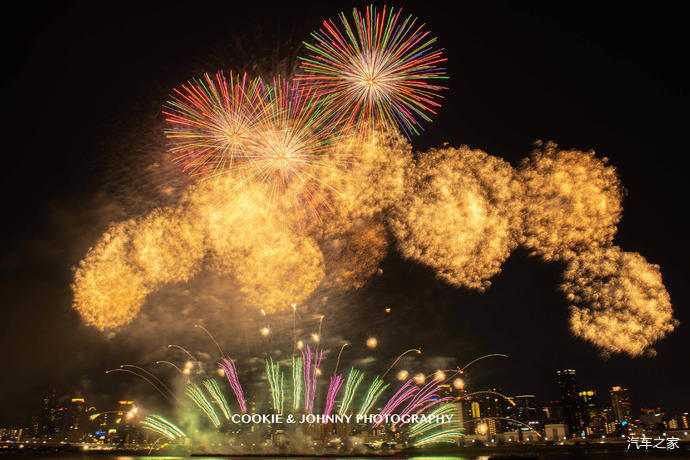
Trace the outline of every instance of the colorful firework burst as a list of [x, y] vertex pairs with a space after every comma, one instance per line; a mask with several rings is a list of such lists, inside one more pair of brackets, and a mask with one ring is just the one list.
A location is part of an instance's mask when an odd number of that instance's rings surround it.
[[241, 76], [230, 73], [229, 82], [221, 70], [213, 76], [206, 74], [201, 78], [192, 80], [178, 88], [174, 89], [163, 111], [167, 123], [165, 134], [172, 142], [168, 149], [173, 155], [173, 161], [181, 165], [183, 170], [192, 175], [205, 175], [221, 172], [246, 162], [245, 150], [263, 110], [269, 93], [260, 78], [248, 80], [246, 74]]
[[320, 102], [314, 97], [315, 91], [298, 87], [278, 77], [269, 88], [269, 96], [256, 125], [254, 134], [247, 145], [247, 157], [252, 167], [248, 181], [263, 184], [267, 187], [271, 207], [276, 207], [278, 200], [283, 199], [286, 207], [290, 209], [309, 209], [315, 212], [320, 205], [328, 202], [327, 195], [335, 189], [324, 179], [338, 174], [348, 163], [348, 157], [329, 150], [328, 146], [339, 137], [339, 132], [329, 120], [330, 114]]
[[326, 101], [336, 122], [359, 126], [365, 123], [372, 123], [374, 127], [390, 129], [397, 126], [409, 137], [420, 132], [419, 118], [431, 122], [430, 116], [439, 106], [440, 90], [447, 89], [435, 83], [439, 80], [448, 78], [444, 68], [438, 66], [446, 61], [442, 51], [434, 46], [436, 39], [413, 16], [401, 17], [402, 10], [384, 7], [381, 13], [371, 4], [363, 13], [357, 9], [353, 9], [354, 24], [350, 23], [343, 12], [340, 16], [341, 28], [331, 19], [325, 20], [319, 30], [311, 34], [314, 43], [304, 43], [309, 52], [309, 57], [300, 57], [303, 73], [295, 78], [306, 87], [315, 89], [317, 97]]

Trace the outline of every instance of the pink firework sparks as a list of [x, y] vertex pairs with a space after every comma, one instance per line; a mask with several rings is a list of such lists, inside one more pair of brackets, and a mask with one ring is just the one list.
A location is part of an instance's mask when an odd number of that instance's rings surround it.
[[243, 392], [237, 373], [235, 365], [232, 359], [226, 357], [218, 364], [223, 370], [233, 391], [235, 394], [239, 405], [242, 412], [245, 413], [247, 412], [246, 404]]
[[324, 415], [326, 416], [330, 415], [333, 409], [336, 397], [343, 383], [343, 379], [341, 375], [339, 375], [331, 377], [326, 399], [326, 405], [324, 411]]

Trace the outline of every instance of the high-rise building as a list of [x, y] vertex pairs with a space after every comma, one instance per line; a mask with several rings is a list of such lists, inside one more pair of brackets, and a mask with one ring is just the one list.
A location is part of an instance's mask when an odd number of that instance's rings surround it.
[[67, 440], [71, 442], [75, 442], [80, 441], [86, 430], [84, 424], [85, 420], [85, 398], [72, 398], [67, 409], [65, 424]]
[[56, 437], [61, 427], [60, 413], [57, 401], [56, 389], [52, 389], [43, 397], [42, 402], [41, 413], [39, 425], [40, 437], [46, 441], [57, 440]]
[[616, 422], [622, 424], [626, 424], [632, 420], [632, 411], [630, 399], [630, 394], [628, 389], [619, 386], [615, 386], [610, 389], [611, 403]]
[[583, 390], [578, 393], [579, 403], [579, 408], [581, 409], [583, 418], [582, 425], [586, 434], [588, 435], [592, 435], [599, 432], [601, 427], [601, 420], [599, 420], [595, 423], [596, 427], [592, 424], [593, 417], [600, 415], [597, 394], [596, 390]]
[[542, 406], [542, 418], [544, 419], [544, 423], [561, 423], [563, 420], [563, 411], [559, 400], [554, 401], [550, 401], [546, 404]]
[[563, 421], [568, 427], [570, 433], [574, 435], [582, 433], [585, 422], [584, 409], [580, 401], [575, 369], [556, 370], [557, 382], [559, 386], [561, 399], [561, 403], [563, 410]]

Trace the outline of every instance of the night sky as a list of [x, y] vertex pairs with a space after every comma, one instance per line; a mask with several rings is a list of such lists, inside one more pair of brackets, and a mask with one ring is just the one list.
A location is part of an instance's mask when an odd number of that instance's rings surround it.
[[[461, 365], [484, 353], [507, 353], [511, 358], [484, 363], [468, 378], [474, 389], [498, 388], [510, 394], [534, 393], [541, 403], [557, 397], [555, 369], [576, 368], [581, 386], [600, 390], [602, 403], [608, 403], [608, 388], [616, 384], [631, 388], [633, 407], [662, 406], [669, 414], [690, 411], [688, 356], [690, 345], [687, 280], [689, 255], [686, 192], [687, 74], [681, 70], [687, 55], [684, 16], [665, 7], [553, 2], [518, 6], [508, 2], [404, 3], [405, 9], [424, 20], [448, 53], [449, 90], [433, 123], [412, 144], [421, 151], [445, 142], [479, 148], [517, 165], [539, 139], [556, 141], [562, 147], [596, 150], [618, 169], [627, 193], [615, 243], [660, 265], [680, 326], [658, 345], [655, 358], [601, 357], [597, 349], [569, 334], [567, 304], [559, 289], [561, 265], [544, 263], [521, 250], [514, 252], [485, 294], [452, 288], [435, 279], [432, 270], [401, 259], [393, 247], [382, 265], [383, 273], [363, 289], [339, 300], [324, 331], [359, 344], [371, 333], [379, 337], [382, 363], [406, 348], [422, 346], [425, 356], [450, 357]], [[0, 273], [2, 376], [0, 380], [0, 425], [26, 423], [48, 387], [66, 394], [100, 395], [97, 404], [144, 390], [120, 378], [104, 377], [103, 370], [128, 362], [145, 364], [165, 356], [165, 344], [191, 341], [164, 327], [144, 345], [135, 331], [131, 340], [110, 339], [83, 325], [71, 306], [72, 269], [109, 224], [157, 206], [148, 167], [164, 149], [160, 110], [171, 88], [201, 73], [231, 68], [252, 73], [290, 70], [302, 49], [299, 43], [326, 18], [365, 4], [341, 2], [223, 2], [86, 3], [13, 6], [4, 12], [2, 94], [2, 229]], [[233, 317], [231, 305], [222, 314]]]

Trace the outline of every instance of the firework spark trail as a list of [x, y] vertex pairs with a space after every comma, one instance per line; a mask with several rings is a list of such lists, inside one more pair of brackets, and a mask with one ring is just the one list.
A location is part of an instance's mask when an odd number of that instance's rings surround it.
[[230, 357], [226, 357], [218, 364], [223, 370], [233, 391], [234, 392], [240, 408], [243, 413], [247, 413], [247, 408], [242, 387], [239, 380], [234, 362]]
[[175, 396], [171, 389], [160, 379], [155, 375], [143, 368], [135, 365], [127, 364], [119, 366], [122, 368], [132, 368], [137, 369], [141, 371], [155, 380], [159, 384], [175, 399]]
[[[418, 387], [412, 385], [413, 380], [407, 380], [400, 388], [389, 400], [381, 411], [380, 414], [384, 416], [392, 414], [395, 409], [403, 403], [414, 397], [420, 390]], [[373, 427], [378, 427], [382, 422], [383, 419], [373, 424]]]
[[358, 387], [362, 381], [364, 376], [364, 373], [354, 368], [351, 368], [348, 375], [345, 385], [345, 391], [339, 412], [340, 416], [348, 413], [351, 404]]
[[187, 436], [176, 426], [159, 415], [150, 415], [140, 422], [142, 426], [152, 431], [156, 432], [173, 440], [185, 437]]
[[266, 369], [266, 373], [270, 388], [273, 402], [273, 408], [277, 413], [282, 414], [284, 406], [284, 375], [280, 368], [279, 363], [275, 362], [270, 357], [265, 361]]
[[206, 379], [203, 383], [207, 390], [211, 395], [214, 399], [220, 408], [226, 420], [230, 420], [231, 412], [229, 406], [216, 381], [212, 379]]
[[[438, 397], [439, 388], [442, 382], [434, 379], [419, 390], [413, 397], [404, 409], [400, 411], [400, 415], [406, 415], [418, 408], [417, 414], [418, 413], [442, 401]], [[401, 426], [402, 422], [402, 418], [401, 421], [393, 425], [393, 427]]]
[[333, 409], [335, 403], [335, 399], [343, 383], [342, 375], [339, 374], [335, 376], [331, 376], [326, 398], [326, 402], [324, 411], [324, 415], [326, 416], [330, 415]]
[[114, 373], [118, 372], [130, 374], [138, 377], [150, 384], [154, 389], [171, 403], [175, 405], [175, 401], [169, 396], [160, 388], [152, 381], [150, 379], [143, 375], [128, 369], [118, 368], [120, 369], [111, 369], [104, 372], [107, 374]]
[[312, 359], [312, 355], [310, 346], [306, 344], [306, 347], [300, 350], [302, 355], [303, 369], [304, 393], [305, 402], [304, 407], [305, 411], [309, 411], [310, 402], [311, 398], [311, 379]]
[[191, 384], [186, 386], [186, 395], [200, 408], [216, 427], [220, 426], [221, 422], [209, 400], [205, 396], [202, 389], [197, 384]]
[[422, 353], [421, 349], [417, 348], [419, 349], [409, 349], [400, 354], [387, 369], [382, 376], [383, 379], [391, 369], [406, 355], [415, 351], [418, 355]]
[[372, 4], [363, 12], [353, 8], [354, 28], [343, 13], [339, 15], [342, 27], [338, 27], [331, 19], [324, 21], [321, 29], [311, 34], [314, 43], [304, 43], [310, 53], [309, 57], [300, 57], [302, 70], [306, 73], [297, 76], [296, 80], [307, 87], [316, 89], [316, 95], [327, 103], [335, 122], [355, 126], [359, 132], [364, 124], [372, 123], [374, 128], [389, 130], [399, 127], [408, 137], [420, 132], [418, 118], [431, 121], [429, 114], [436, 114], [435, 109], [441, 105], [436, 100], [441, 97], [437, 92], [447, 88], [432, 83], [436, 80], [449, 78], [439, 65], [446, 60], [441, 50], [433, 47], [435, 41], [424, 28], [424, 24], [416, 26], [417, 19], [410, 16], [403, 19], [400, 10], [384, 8], [380, 14]]
[[626, 252], [617, 247], [590, 250], [573, 258], [563, 274], [563, 283], [561, 287], [571, 305], [570, 329], [574, 334], [594, 344], [606, 355], [614, 353], [625, 353], [631, 356], [654, 355], [653, 344], [671, 333], [679, 323], [674, 319], [670, 296], [663, 283], [659, 265], [650, 264], [640, 253]]
[[173, 161], [182, 165], [182, 169], [191, 175], [212, 174], [246, 163], [246, 149], [269, 93], [261, 80], [257, 78], [248, 81], [246, 73], [241, 76], [231, 74], [228, 80], [221, 70], [214, 77], [205, 73], [201, 79], [191, 81], [174, 90], [163, 111], [167, 124], [165, 135], [174, 142], [167, 148], [174, 156]]
[[[433, 398], [426, 401], [421, 405], [419, 405], [417, 410], [413, 412], [416, 414], [420, 414], [424, 412], [437, 405], [455, 400], [455, 398], [451, 397], [446, 397], [442, 398]], [[402, 426], [405, 423], [401, 423]]]
[[449, 428], [423, 437], [418, 440], [413, 442], [413, 446], [417, 447], [422, 446], [427, 444], [442, 443], [448, 443], [455, 444], [458, 438], [462, 436], [463, 432], [461, 428]]
[[361, 407], [359, 411], [359, 415], [364, 415], [368, 414], [371, 409], [382, 394], [389, 385], [390, 384], [384, 384], [384, 381], [378, 376], [376, 376], [370, 385]]
[[456, 286], [462, 286], [483, 291], [490, 286], [490, 278], [500, 272], [501, 266], [518, 243], [521, 225], [521, 186], [511, 165], [499, 158], [463, 146], [429, 151], [420, 157], [415, 168], [410, 169], [407, 186], [415, 192], [406, 194], [396, 205], [390, 223], [399, 248], [405, 257], [421, 262], [435, 269], [438, 277]]
[[300, 357], [296, 357], [292, 356], [292, 370], [293, 392], [293, 409], [298, 410], [300, 406], [301, 394], [303, 385], [302, 376], [302, 363], [303, 359]]
[[324, 353], [323, 350], [319, 350], [316, 347], [315, 351], [311, 381], [311, 386], [309, 404], [309, 410], [310, 414], [313, 411], [314, 401], [316, 394], [318, 371], [320, 368], [322, 358]]
[[[454, 403], [444, 403], [427, 414], [428, 418], [415, 423], [411, 425], [408, 431], [408, 436], [411, 438], [419, 436], [431, 430], [447, 424], [430, 420], [436, 420], [436, 417], [444, 415], [452, 415], [454, 419], [457, 415], [457, 409]], [[457, 424], [457, 422], [453, 422], [452, 423]]]
[[313, 356], [310, 346], [306, 344], [306, 347], [301, 350], [303, 362], [303, 370], [305, 394], [305, 410], [311, 413], [313, 410], [313, 406], [315, 397], [317, 380], [317, 372], [324, 354], [322, 350], [315, 349], [315, 353]]

